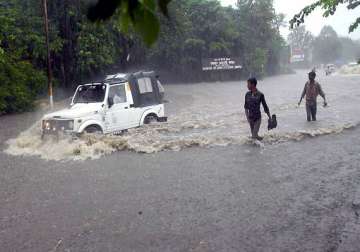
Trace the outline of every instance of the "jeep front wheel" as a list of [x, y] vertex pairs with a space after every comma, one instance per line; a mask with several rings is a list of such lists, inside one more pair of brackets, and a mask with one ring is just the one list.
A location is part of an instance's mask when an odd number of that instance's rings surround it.
[[150, 114], [146, 116], [144, 120], [144, 124], [149, 124], [154, 123], [158, 121], [157, 119], [158, 119], [156, 115], [154, 114]]
[[87, 127], [86, 127], [84, 131], [85, 133], [90, 134], [101, 134], [102, 132], [101, 128], [99, 126], [95, 125], [91, 125]]

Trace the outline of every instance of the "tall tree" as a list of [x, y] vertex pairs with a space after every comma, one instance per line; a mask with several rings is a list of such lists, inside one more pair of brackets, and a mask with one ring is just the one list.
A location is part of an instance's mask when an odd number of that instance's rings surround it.
[[274, 9], [272, 0], [257, 1], [253, 0], [238, 0], [237, 5], [239, 9], [239, 14], [238, 23], [242, 35], [241, 38], [241, 43], [243, 46], [243, 50], [245, 69], [250, 75], [264, 76], [267, 72], [272, 74], [278, 70], [279, 66], [279, 56], [281, 49], [285, 43], [280, 34], [279, 29], [280, 25], [279, 18], [276, 14]]
[[288, 36], [288, 42], [294, 46], [299, 47], [303, 49], [310, 49], [314, 40], [314, 36], [308, 31], [306, 30], [305, 26], [300, 26], [291, 31], [291, 32]]
[[288, 36], [288, 41], [292, 48], [299, 48], [304, 52], [305, 56], [305, 61], [309, 62], [311, 57], [310, 56], [312, 52], [313, 43], [315, 38], [314, 37], [310, 32], [306, 30], [305, 26], [299, 26], [292, 30], [290, 34]]
[[319, 35], [315, 40], [314, 43], [314, 60], [319, 63], [330, 63], [339, 59], [340, 59], [341, 55], [341, 43], [336, 32], [335, 31], [331, 26], [324, 26]]
[[342, 60], [346, 62], [351, 61], [358, 61], [356, 60], [360, 59], [360, 41], [355, 41], [349, 38], [344, 37], [340, 37], [339, 39], [342, 47], [342, 51], [341, 56]]
[[[126, 3], [136, 3], [137, 1], [120, 0], [121, 6], [116, 5], [114, 11], [104, 8], [113, 1], [53, 0], [48, 2], [49, 23], [52, 64], [58, 88], [70, 89], [81, 82], [91, 81], [102, 78], [104, 74], [142, 69], [153, 69], [161, 72], [163, 77], [167, 76], [169, 80], [198, 81], [246, 77], [250, 74], [260, 76], [277, 73], [280, 67], [280, 56], [284, 46], [284, 41], [280, 35], [279, 30], [283, 20], [282, 16], [275, 13], [272, 0], [255, 1], [251, 0], [239, 0], [239, 8], [224, 7], [216, 0], [193, 0], [161, 1], [149, 0], [141, 1], [141, 9], [152, 3], [156, 5], [150, 10], [160, 24], [157, 40], [151, 40], [152, 46], [148, 47], [139, 27], [146, 28], [145, 35], [157, 26], [150, 22], [143, 26], [143, 18], [140, 22], [135, 21], [144, 10], [130, 10]], [[9, 0], [0, 2], [0, 62], [4, 64], [2, 68], [8, 72], [12, 69], [20, 69], [41, 80], [46, 64], [43, 22], [41, 15], [41, 0]], [[0, 97], [1, 110], [12, 111], [24, 109], [41, 93], [43, 83], [21, 77], [23, 81], [12, 86], [3, 84], [19, 78], [19, 71], [11, 71], [11, 78], [0, 82], [0, 96], [6, 93], [6, 99]], [[244, 67], [242, 71], [206, 73], [202, 72], [202, 59], [210, 57], [228, 57], [240, 57]], [[10, 99], [19, 99], [18, 105], [8, 109]], [[98, 4], [88, 12], [89, 4], [94, 2]], [[6, 76], [6, 72], [0, 71], [0, 78]], [[88, 21], [89, 15], [97, 22]]]
[[168, 11], [167, 6], [171, 0], [146, 0], [142, 1], [138, 0], [98, 0], [96, 4], [90, 7], [88, 11], [88, 18], [93, 21], [105, 20], [108, 19], [117, 13], [119, 16], [125, 33], [131, 25], [142, 37], [145, 43], [149, 45], [153, 44], [158, 37], [160, 24], [156, 13], [160, 12], [166, 16], [168, 15]]
[[[312, 13], [315, 9], [320, 8], [323, 10], [323, 15], [324, 17], [328, 17], [335, 14], [336, 11], [339, 5], [346, 5], [349, 10], [352, 10], [360, 6], [360, 1], [356, 0], [319, 0], [314, 3], [305, 7], [297, 14], [296, 14], [290, 22], [291, 28], [295, 26], [299, 26], [300, 24], [304, 23], [306, 16], [307, 16]], [[358, 17], [349, 28], [349, 33], [350, 33], [357, 29], [360, 23], [360, 17]]]

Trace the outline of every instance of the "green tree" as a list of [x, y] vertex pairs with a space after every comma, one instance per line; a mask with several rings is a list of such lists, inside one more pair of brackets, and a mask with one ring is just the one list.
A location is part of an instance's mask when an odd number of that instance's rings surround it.
[[260, 77], [265, 75], [267, 73], [273, 74], [280, 70], [280, 63], [279, 56], [282, 49], [285, 45], [285, 42], [281, 36], [279, 30], [283, 19], [275, 13], [272, 0], [257, 1], [251, 0], [238, 0], [239, 15], [237, 19], [237, 23], [241, 34], [240, 40], [238, 43], [241, 47], [240, 51], [244, 58], [244, 65], [245, 71], [249, 74], [256, 75]]
[[112, 29], [111, 24], [103, 25], [95, 24], [84, 21], [79, 27], [80, 30], [77, 41], [77, 52], [78, 70], [81, 76], [86, 76], [90, 79], [93, 78], [100, 73], [105, 74], [104, 70], [115, 63], [117, 58], [120, 57], [121, 51], [122, 53], [121, 46], [116, 45], [116, 39], [113, 37], [116, 36], [116, 32]]
[[[323, 15], [324, 17], [328, 17], [335, 14], [336, 11], [339, 5], [346, 5], [349, 10], [352, 10], [360, 6], [360, 2], [357, 0], [319, 0], [314, 3], [305, 7], [297, 14], [296, 14], [290, 22], [291, 28], [295, 26], [299, 26], [300, 24], [304, 23], [306, 16], [307, 16], [312, 13], [315, 9], [320, 8], [323, 10]], [[360, 23], [360, 17], [358, 17], [349, 28], [349, 33], [352, 32], [357, 29]]]
[[341, 43], [339, 39], [337, 34], [331, 26], [324, 26], [319, 35], [315, 40], [314, 43], [314, 50], [313, 52], [315, 61], [321, 63], [329, 63], [339, 59], [341, 56], [341, 49], [342, 51]]
[[311, 57], [310, 56], [312, 52], [314, 40], [315, 40], [314, 36], [308, 31], [305, 28], [305, 26], [300, 26], [295, 28], [294, 28], [288, 36], [288, 40], [289, 44], [293, 47], [302, 49], [305, 55], [305, 60], [308, 64], [309, 62]]
[[[52, 65], [54, 76], [58, 83], [57, 88], [72, 89], [76, 84], [101, 78], [105, 74], [143, 69], [154, 69], [169, 80], [190, 81], [200, 81], [247, 77], [250, 74], [261, 76], [278, 73], [284, 52], [285, 44], [278, 30], [284, 21], [283, 15], [275, 14], [272, 0], [255, 1], [247, 0], [240, 0], [238, 4], [239, 8], [224, 7], [216, 0], [193, 0], [161, 1], [149, 0], [142, 1], [118, 0], [96, 1], [94, 6], [89, 8], [89, 4], [95, 1], [68, 0], [48, 0], [48, 8]], [[17, 71], [9, 71], [21, 67], [33, 77], [42, 80], [43, 72], [46, 67], [46, 52], [41, 5], [39, 0], [9, 0], [0, 2], [0, 61], [12, 76], [7, 75], [2, 83], [11, 83], [10, 80], [23, 79], [19, 84], [13, 84], [21, 90], [26, 90], [33, 85], [31, 80], [19, 76]], [[206, 73], [202, 72], [202, 59], [212, 57], [228, 57], [240, 57], [245, 68], [241, 71], [230, 71]], [[45, 82], [39, 81], [40, 88], [33, 88], [36, 92], [26, 97], [22, 91], [18, 93], [8, 84], [2, 86], [0, 96], [7, 99], [1, 98], [2, 108], [7, 107], [10, 99], [28, 100], [29, 104], [38, 96], [46, 91]], [[25, 102], [18, 102], [16, 106], [5, 111], [21, 110]], [[1, 75], [8, 74], [3, 71]]]
[[[31, 108], [34, 100], [45, 88], [45, 78], [42, 71], [35, 68], [43, 66], [45, 54], [43, 47], [43, 35], [38, 25], [40, 21], [39, 17], [35, 15], [35, 10], [27, 9], [25, 5], [31, 2], [29, 1], [22, 2], [13, 0], [5, 2], [0, 5], [0, 92], [0, 114], [27, 110]], [[52, 43], [53, 50], [57, 50], [60, 43]], [[30, 30], [34, 32], [31, 33], [27, 32]]]
[[159, 34], [160, 23], [156, 13], [160, 12], [167, 16], [168, 12], [167, 6], [171, 0], [145, 0], [141, 1], [137, 0], [98, 0], [96, 4], [90, 7], [88, 11], [88, 18], [93, 21], [106, 20], [116, 14], [118, 14], [124, 32], [127, 32], [130, 26], [131, 26], [140, 34], [147, 45], [153, 44], [156, 40]]
[[46, 84], [46, 79], [43, 73], [33, 68], [33, 67], [29, 61], [20, 61], [17, 59], [13, 59], [9, 54], [5, 53], [0, 61], [0, 114], [7, 113], [27, 111], [33, 107], [33, 103], [37, 96], [45, 90]]
[[355, 41], [349, 38], [345, 37], [341, 37], [339, 38], [342, 48], [341, 57], [343, 61], [358, 61], [356, 60], [360, 58], [360, 43], [359, 41]]

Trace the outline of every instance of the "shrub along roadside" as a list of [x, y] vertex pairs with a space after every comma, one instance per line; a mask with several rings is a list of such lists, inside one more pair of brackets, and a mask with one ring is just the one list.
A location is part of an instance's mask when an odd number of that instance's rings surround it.
[[46, 77], [42, 71], [36, 70], [28, 61], [15, 61], [5, 53], [2, 56], [0, 62], [0, 114], [27, 111], [33, 108], [34, 101], [38, 96], [40, 94], [44, 94], [44, 90], [46, 90]]

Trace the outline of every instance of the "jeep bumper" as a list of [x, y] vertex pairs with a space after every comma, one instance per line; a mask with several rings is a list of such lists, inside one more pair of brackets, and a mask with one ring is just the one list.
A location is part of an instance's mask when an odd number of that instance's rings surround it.
[[159, 122], [167, 122], [167, 117], [158, 117], [157, 120]]

